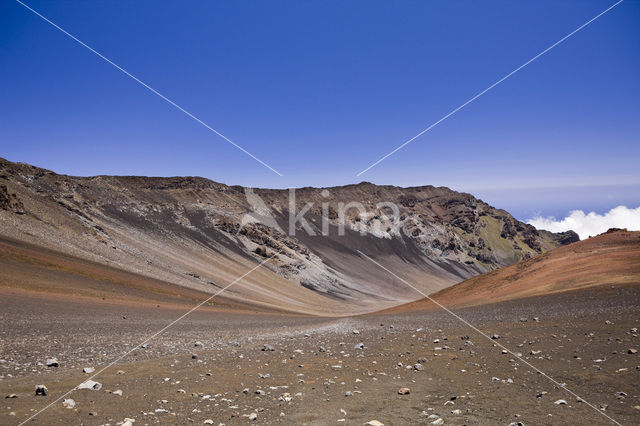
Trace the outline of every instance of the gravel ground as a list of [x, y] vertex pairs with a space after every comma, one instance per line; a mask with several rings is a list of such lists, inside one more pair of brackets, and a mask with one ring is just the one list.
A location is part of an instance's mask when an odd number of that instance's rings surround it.
[[[629, 349], [640, 349], [640, 286], [591, 289], [455, 310], [493, 339], [486, 338], [441, 309], [346, 318], [319, 318], [258, 313], [237, 313], [208, 310], [197, 311], [148, 343], [148, 348], [139, 347], [141, 342], [179, 316], [184, 310], [147, 307], [8, 295], [1, 302], [0, 395], [8, 396], [0, 413], [0, 424], [18, 424], [48, 405], [52, 406], [27, 423], [32, 424], [120, 424], [130, 417], [137, 424], [287, 424], [363, 424], [373, 420], [386, 424], [510, 424], [516, 421], [526, 425], [591, 424], [640, 424], [640, 354]], [[75, 408], [65, 408], [59, 397], [93, 375], [81, 372], [85, 366], [99, 370], [133, 348], [126, 357], [92, 379], [103, 384], [100, 390], [76, 390], [62, 399], [74, 399]], [[581, 400], [526, 364], [533, 365], [585, 400]], [[48, 388], [47, 396], [35, 396], [34, 389], [41, 383]], [[46, 367], [47, 359], [56, 357], [59, 367]], [[410, 393], [401, 396], [397, 390], [407, 387]], [[502, 344], [512, 352], [503, 353]]]

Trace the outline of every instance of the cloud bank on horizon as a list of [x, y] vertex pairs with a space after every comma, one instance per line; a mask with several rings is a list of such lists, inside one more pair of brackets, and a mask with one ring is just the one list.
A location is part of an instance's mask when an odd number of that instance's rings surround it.
[[640, 207], [633, 209], [623, 206], [618, 206], [603, 214], [592, 212], [586, 214], [581, 210], [572, 210], [565, 219], [558, 220], [554, 217], [536, 217], [527, 221], [527, 223], [532, 225], [539, 229], [543, 229], [553, 232], [561, 232], [572, 230], [578, 234], [581, 240], [597, 235], [606, 231], [610, 228], [626, 228], [630, 230], [640, 230]]

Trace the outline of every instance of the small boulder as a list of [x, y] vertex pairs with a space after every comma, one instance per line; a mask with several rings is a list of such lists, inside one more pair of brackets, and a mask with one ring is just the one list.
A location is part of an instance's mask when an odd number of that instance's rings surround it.
[[62, 403], [63, 407], [68, 409], [72, 409], [76, 407], [76, 402], [72, 399], [64, 399]]
[[99, 390], [102, 388], [102, 384], [98, 382], [92, 380], [88, 380], [78, 386], [77, 389], [82, 389]]
[[38, 396], [46, 396], [48, 392], [48, 390], [46, 386], [44, 385], [36, 385], [35, 388], [35, 395]]
[[49, 358], [51, 359], [47, 359], [46, 364], [47, 367], [59, 367], [59, 363], [57, 359], [58, 358]]
[[401, 395], [405, 395], [410, 394], [410, 389], [406, 387], [405, 387], [398, 389], [398, 394]]

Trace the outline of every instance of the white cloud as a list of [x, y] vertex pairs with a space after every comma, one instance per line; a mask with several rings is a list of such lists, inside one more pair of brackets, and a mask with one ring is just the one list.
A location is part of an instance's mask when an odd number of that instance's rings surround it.
[[600, 234], [606, 231], [610, 228], [627, 228], [630, 230], [640, 230], [640, 207], [633, 209], [628, 208], [625, 206], [619, 206], [612, 209], [608, 212], [602, 215], [592, 212], [586, 214], [581, 210], [577, 210], [571, 211], [567, 217], [561, 220], [557, 220], [553, 217], [536, 217], [526, 222], [539, 229], [543, 229], [553, 232], [561, 232], [569, 230], [573, 230], [583, 239]]

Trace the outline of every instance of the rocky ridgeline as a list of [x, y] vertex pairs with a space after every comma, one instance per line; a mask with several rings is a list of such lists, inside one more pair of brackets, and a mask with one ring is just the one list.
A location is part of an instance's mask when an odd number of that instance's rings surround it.
[[[456, 192], [444, 187], [428, 186], [405, 188], [364, 183], [331, 188], [303, 188], [296, 190], [295, 216], [309, 203], [309, 210], [303, 215], [307, 227], [296, 221], [295, 236], [289, 228], [290, 210], [289, 190], [249, 189], [236, 186], [229, 186], [198, 177], [157, 178], [100, 176], [84, 178], [61, 175], [32, 166], [0, 159], [0, 209], [34, 217], [44, 222], [53, 210], [76, 221], [79, 232], [106, 246], [127, 250], [134, 256], [142, 256], [141, 250], [130, 248], [113, 236], [113, 229], [126, 233], [139, 232], [150, 238], [184, 241], [202, 248], [225, 254], [231, 253], [260, 260], [273, 256], [278, 273], [308, 288], [339, 298], [377, 292], [354, 282], [349, 269], [339, 267], [341, 259], [346, 256], [358, 257], [356, 250], [363, 250], [378, 256], [394, 256], [445, 282], [453, 283], [578, 240], [577, 234], [570, 232], [556, 234], [536, 229], [515, 219], [505, 211], [494, 208], [469, 194]], [[342, 205], [351, 202], [361, 203], [365, 211], [354, 208], [340, 210]], [[37, 203], [37, 211], [29, 212], [21, 197]], [[390, 207], [378, 203], [390, 203], [398, 207], [398, 216], [390, 218]], [[339, 235], [342, 218], [346, 238]], [[376, 281], [369, 278], [360, 281]]]

